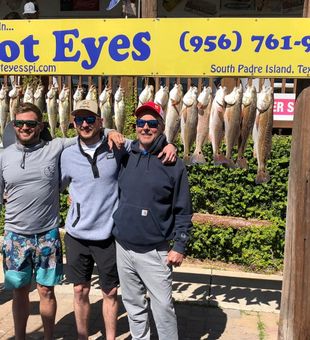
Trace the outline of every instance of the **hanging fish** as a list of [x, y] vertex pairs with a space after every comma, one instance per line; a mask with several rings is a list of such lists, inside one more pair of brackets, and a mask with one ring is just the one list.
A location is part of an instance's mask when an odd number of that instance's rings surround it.
[[266, 167], [267, 160], [270, 155], [272, 143], [273, 112], [273, 105], [274, 101], [273, 96], [273, 88], [269, 87], [263, 86], [262, 90], [258, 93], [257, 98], [257, 103], [256, 116], [254, 125], [253, 129], [254, 151], [254, 157], [257, 158], [258, 166], [257, 175], [255, 180], [256, 184], [260, 184], [269, 181], [270, 177]]
[[69, 103], [70, 91], [69, 87], [68, 87], [64, 84], [62, 89], [59, 95], [58, 105], [59, 105], [58, 109], [59, 115], [59, 119], [60, 127], [62, 134], [63, 137], [67, 137], [67, 132], [69, 124], [70, 116], [70, 107]]
[[88, 92], [85, 99], [87, 100], [91, 100], [96, 102], [97, 103], [98, 103], [97, 96], [98, 96], [97, 93], [97, 89], [95, 85], [91, 85], [89, 88]]
[[57, 116], [58, 112], [57, 101], [58, 87], [53, 85], [50, 85], [49, 90], [46, 95], [46, 105], [49, 123], [50, 129], [51, 134], [52, 138], [55, 138], [55, 134], [57, 123]]
[[191, 162], [190, 153], [190, 149], [195, 140], [198, 120], [197, 97], [197, 91], [198, 93], [197, 87], [191, 86], [183, 98], [183, 105], [181, 111], [181, 137], [183, 142], [184, 148], [184, 153], [183, 160], [186, 165], [189, 165]]
[[160, 86], [160, 89], [156, 92], [154, 100], [155, 103], [161, 106], [165, 115], [163, 118], [165, 119], [167, 107], [169, 96], [169, 90], [168, 86]]
[[204, 86], [202, 91], [199, 95], [197, 100], [198, 102], [197, 106], [198, 110], [198, 120], [196, 138], [196, 146], [190, 162], [195, 163], [202, 164], [206, 162], [203, 154], [202, 149], [203, 145], [207, 142], [208, 138], [209, 130], [209, 122], [210, 114], [212, 103], [212, 91], [211, 87]]
[[175, 84], [169, 94], [169, 98], [167, 108], [165, 127], [165, 133], [168, 143], [174, 143], [180, 128], [181, 117], [180, 112], [181, 112], [183, 93], [183, 89], [181, 84]]
[[40, 110], [43, 113], [45, 109], [45, 105], [44, 90], [45, 88], [43, 84], [39, 84], [36, 89], [35, 93], [34, 94], [34, 103]]
[[15, 85], [15, 83], [11, 83], [13, 87], [9, 93], [10, 100], [9, 103], [10, 120], [13, 121], [15, 118], [15, 114], [17, 107], [19, 107], [21, 103], [22, 93], [22, 86], [20, 85]]
[[7, 85], [3, 83], [0, 92], [0, 127], [1, 141], [3, 137], [3, 133], [7, 123], [9, 116], [9, 99], [8, 94], [9, 90]]
[[209, 138], [211, 142], [213, 151], [213, 155], [214, 165], [218, 165], [226, 163], [226, 159], [220, 151], [221, 144], [224, 136], [224, 113], [226, 104], [224, 98], [227, 94], [227, 88], [220, 86], [217, 91], [214, 99], [212, 103], [210, 115], [209, 126]]
[[77, 106], [77, 103], [82, 100], [83, 100], [83, 87], [80, 85], [78, 85], [75, 92], [73, 96], [73, 110], [75, 110]]
[[102, 92], [99, 97], [99, 106], [101, 114], [101, 118], [103, 119], [103, 126], [107, 128], [113, 128], [112, 106], [112, 89], [110, 86], [106, 86], [104, 90]]
[[243, 92], [242, 86], [240, 83], [239, 87], [234, 87], [233, 91], [229, 94], [225, 96], [226, 107], [224, 114], [225, 132], [226, 152], [227, 166], [234, 168], [235, 166], [233, 161], [232, 156], [233, 147], [237, 144], [240, 133], [241, 108]]
[[238, 167], [243, 168], [247, 168], [247, 161], [244, 155], [247, 144], [248, 139], [250, 134], [253, 129], [256, 114], [257, 96], [256, 87], [252, 85], [252, 86], [248, 85], [243, 95], [242, 100], [241, 120], [241, 124], [240, 133], [238, 141], [238, 156], [237, 163]]
[[26, 88], [26, 90], [24, 94], [23, 101], [24, 103], [29, 102], [27, 103], [32, 103], [33, 105], [34, 101], [34, 90], [32, 85], [28, 84]]
[[124, 94], [124, 90], [120, 85], [114, 96], [114, 112], [115, 124], [117, 131], [123, 134], [125, 122], [125, 109]]
[[143, 104], [147, 102], [155, 100], [154, 99], [154, 86], [152, 85], [146, 85], [144, 89], [141, 93], [139, 97], [139, 100], [138, 107], [142, 106]]

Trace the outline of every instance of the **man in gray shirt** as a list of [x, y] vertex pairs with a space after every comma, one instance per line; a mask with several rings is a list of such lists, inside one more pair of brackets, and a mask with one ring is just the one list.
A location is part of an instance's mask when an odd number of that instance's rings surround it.
[[54, 286], [62, 280], [62, 252], [58, 229], [59, 223], [59, 175], [58, 164], [61, 152], [64, 148], [76, 143], [76, 138], [70, 139], [63, 139], [57, 138], [50, 141], [41, 140], [40, 135], [43, 129], [42, 113], [36, 106], [30, 103], [24, 103], [18, 108], [13, 124], [17, 139], [17, 142], [6, 148], [0, 156], [0, 197], [2, 201], [4, 191], [7, 196], [3, 253], [3, 259], [5, 278], [5, 288], [13, 290], [13, 314], [16, 340], [25, 339], [27, 321], [29, 314], [29, 291], [33, 274], [35, 279], [40, 298], [40, 313], [42, 318], [44, 330], [44, 340], [52, 339], [57, 305], [54, 293]]

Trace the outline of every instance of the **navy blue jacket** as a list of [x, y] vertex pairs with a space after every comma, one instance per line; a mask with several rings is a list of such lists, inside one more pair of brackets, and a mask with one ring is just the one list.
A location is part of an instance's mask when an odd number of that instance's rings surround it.
[[154, 249], [166, 240], [174, 239], [173, 250], [184, 254], [186, 244], [192, 224], [191, 222], [192, 212], [188, 181], [185, 167], [180, 159], [177, 159], [176, 163], [168, 165], [164, 165], [161, 160], [157, 158], [158, 154], [166, 144], [165, 136], [161, 135], [155, 141], [148, 153], [139, 150], [139, 141], [132, 142], [132, 149], [127, 160], [120, 171], [119, 184], [120, 196], [118, 208], [113, 216], [115, 224], [112, 232], [118, 242], [130, 249], [149, 250]]

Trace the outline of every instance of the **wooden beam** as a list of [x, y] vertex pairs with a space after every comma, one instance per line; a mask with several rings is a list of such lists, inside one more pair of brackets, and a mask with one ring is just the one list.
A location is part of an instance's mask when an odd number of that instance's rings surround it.
[[187, 80], [187, 92], [189, 90], [192, 85], [192, 80], [193, 79], [189, 78]]
[[304, 2], [303, 13], [303, 17], [308, 18], [310, 18], [310, 4], [309, 0], [305, 0]]
[[156, 18], [157, 16], [157, 0], [145, 0], [141, 1], [142, 8], [141, 9], [142, 18]]
[[292, 129], [293, 125], [293, 121], [286, 121], [274, 120], [273, 123], [273, 128], [287, 128]]
[[161, 78], [157, 77], [155, 79], [155, 93], [159, 90], [160, 86], [160, 79]]
[[264, 227], [272, 225], [272, 222], [264, 220], [250, 219], [228, 216], [222, 216], [210, 214], [193, 213], [192, 222], [199, 224], [209, 224], [215, 227], [220, 227], [227, 228], [231, 227], [237, 229], [248, 227]]
[[286, 91], [285, 92], [286, 88], [286, 79], [284, 78], [283, 77], [282, 82], [281, 93], [285, 93]]
[[310, 339], [310, 258], [310, 146], [310, 107], [309, 103], [310, 91], [310, 87], [304, 89], [297, 99], [295, 107], [295, 113], [291, 151], [288, 196], [288, 204], [286, 224], [285, 253], [283, 283], [278, 340], [301, 340]]
[[98, 95], [99, 97], [102, 92], [103, 90], [103, 84], [102, 86], [103, 78], [102, 76], [98, 76]]
[[198, 93], [200, 93], [202, 89], [203, 84], [202, 79], [203, 78], [198, 78], [198, 87], [197, 85], [198, 89]]

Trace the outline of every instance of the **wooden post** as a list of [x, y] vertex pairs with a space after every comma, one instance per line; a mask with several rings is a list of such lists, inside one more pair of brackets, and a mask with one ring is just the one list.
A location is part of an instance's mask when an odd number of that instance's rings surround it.
[[[286, 222], [285, 251], [283, 281], [280, 317], [278, 336], [278, 340], [303, 340], [310, 339], [310, 254], [310, 107], [309, 103], [310, 89], [310, 82], [306, 79], [297, 81], [297, 94], [298, 96], [295, 107], [290, 164], [287, 217]], [[310, 0], [305, 0], [304, 5], [304, 17], [310, 17]]]
[[[141, 18], [156, 18], [157, 16], [157, 0], [141, 0]], [[154, 88], [156, 92], [156, 85], [158, 85], [158, 84], [154, 78], [151, 77], [146, 79], [149, 85], [154, 85]]]
[[310, 107], [309, 103], [310, 87], [307, 87], [300, 95], [296, 101], [290, 164], [289, 186], [288, 191], [288, 204], [286, 226], [284, 271], [278, 340], [303, 340], [310, 339], [310, 258], [310, 146]]
[[310, 4], [309, 0], [305, 0], [304, 3], [303, 13], [303, 17], [308, 18], [310, 17]]
[[143, 18], [156, 18], [157, 16], [157, 1], [155, 0], [144, 0], [140, 2], [142, 6], [141, 11], [142, 9], [141, 16]]

